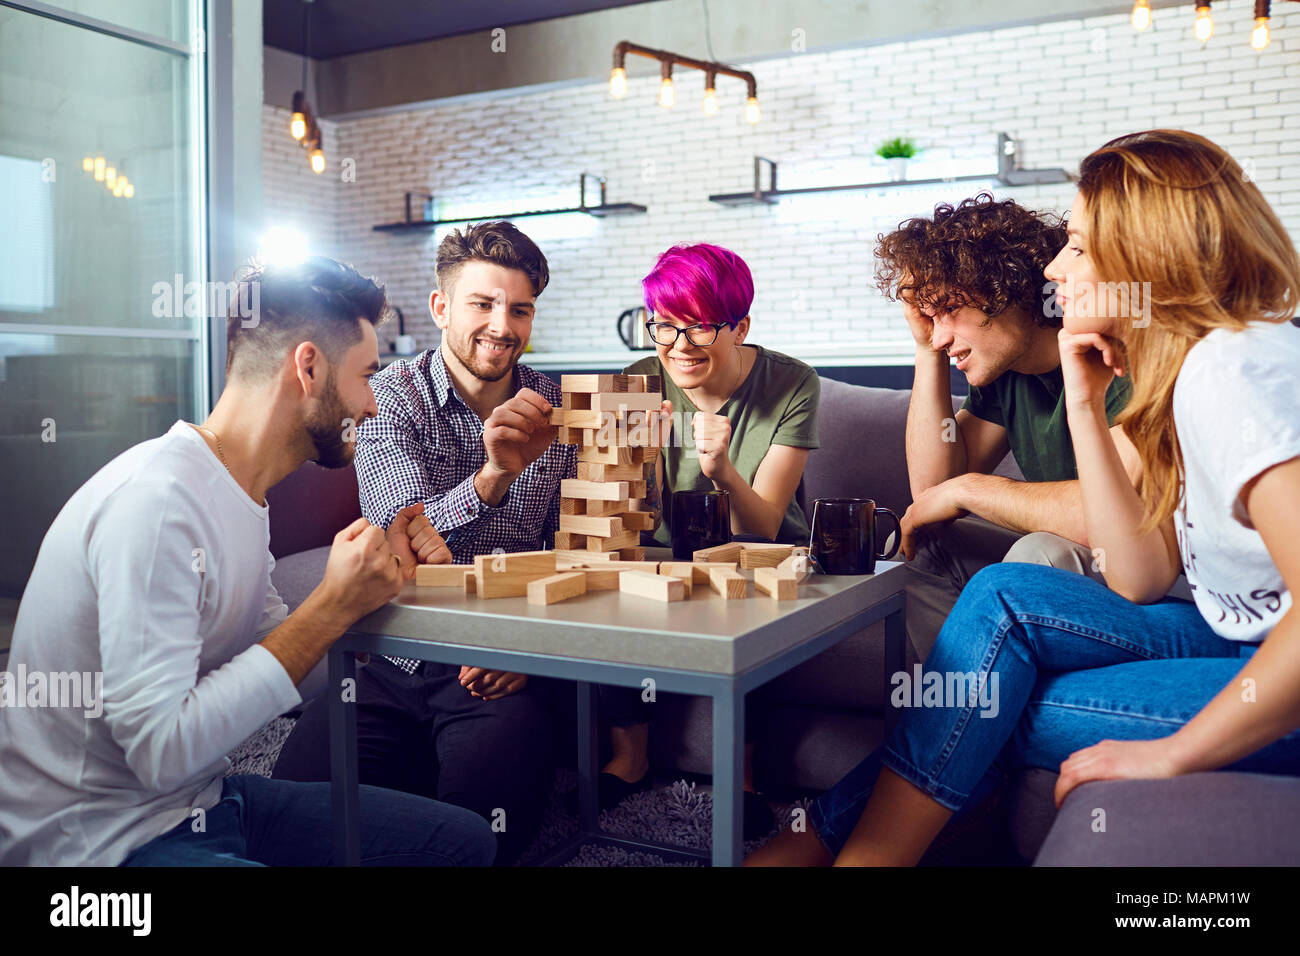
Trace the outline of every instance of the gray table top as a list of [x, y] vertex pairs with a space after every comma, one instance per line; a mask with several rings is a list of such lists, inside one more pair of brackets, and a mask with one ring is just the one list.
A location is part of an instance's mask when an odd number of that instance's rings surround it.
[[485, 600], [451, 588], [417, 588], [409, 582], [396, 600], [355, 623], [349, 631], [483, 648], [729, 675], [741, 673], [845, 621], [866, 608], [902, 590], [904, 582], [900, 562], [879, 562], [874, 575], [852, 576], [810, 575], [800, 586], [798, 599], [778, 601], [752, 588], [748, 599], [724, 600], [704, 584], [695, 584], [693, 596], [683, 601], [667, 603], [617, 591], [596, 591], [549, 606], [530, 605], [524, 597]]

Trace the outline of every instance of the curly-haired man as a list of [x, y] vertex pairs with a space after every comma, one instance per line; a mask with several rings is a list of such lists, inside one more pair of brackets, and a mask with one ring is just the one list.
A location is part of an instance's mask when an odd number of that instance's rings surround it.
[[[1105, 556], [1091, 552], [1084, 523], [1075, 461], [1065, 414], [1058, 341], [1061, 320], [1053, 286], [1044, 279], [1044, 269], [1068, 242], [1062, 220], [984, 194], [953, 204], [939, 204], [932, 217], [911, 219], [877, 241], [877, 283], [885, 295], [900, 302], [916, 345], [914, 380], [906, 427], [906, 456], [913, 502], [902, 520], [902, 549], [911, 564], [907, 629], [916, 656], [924, 659], [965, 582], [982, 567], [1000, 561], [1032, 562], [1068, 568], [1101, 580]], [[953, 417], [949, 365], [953, 358], [970, 385], [969, 397]], [[1117, 377], [1107, 393], [1107, 417], [1112, 423], [1127, 402], [1130, 382]], [[1110, 432], [1135, 481], [1137, 454], [1117, 426]], [[1009, 449], [1026, 480], [1018, 481], [992, 474]]]

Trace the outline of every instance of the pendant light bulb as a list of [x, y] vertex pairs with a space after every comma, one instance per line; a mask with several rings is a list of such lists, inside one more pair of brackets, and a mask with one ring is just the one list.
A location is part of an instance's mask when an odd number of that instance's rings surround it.
[[106, 163], [105, 158], [101, 155], [97, 155], [94, 160], [94, 180], [102, 182], [106, 174]]
[[610, 96], [616, 99], [620, 99], [626, 96], [627, 89], [626, 70], [622, 67], [614, 67], [611, 73], [609, 87]]
[[106, 166], [104, 180], [107, 187], [111, 189], [115, 187], [117, 177], [115, 167], [111, 166]]
[[659, 94], [659, 104], [666, 108], [671, 108], [675, 106], [676, 100], [675, 89], [671, 77], [668, 76], [661, 79], [661, 84]]
[[757, 97], [752, 96], [748, 98], [745, 110], [745, 121], [751, 125], [755, 125], [760, 121], [761, 115], [758, 102]]
[[1251, 47], [1257, 51], [1261, 51], [1267, 47], [1270, 41], [1269, 21], [1269, 17], [1265, 16], [1255, 17], [1254, 26], [1251, 36]]
[[713, 116], [717, 115], [719, 108], [716, 91], [712, 86], [705, 90], [702, 109], [705, 116]]
[[83, 158], [82, 167], [83, 171], [93, 173], [94, 167], [94, 157], [87, 156]]
[[1131, 22], [1134, 29], [1138, 31], [1143, 31], [1150, 27], [1152, 18], [1149, 0], [1136, 0], [1132, 13]]
[[1205, 43], [1213, 36], [1214, 28], [1210, 7], [1208, 3], [1198, 4], [1196, 9], [1195, 36], [1200, 42]]
[[326, 163], [323, 151], [318, 146], [310, 153], [310, 162], [312, 170], [318, 174], [322, 173], [325, 169]]
[[290, 130], [292, 138], [297, 141], [301, 141], [305, 135], [307, 128], [305, 115], [300, 112], [294, 112], [291, 117]]

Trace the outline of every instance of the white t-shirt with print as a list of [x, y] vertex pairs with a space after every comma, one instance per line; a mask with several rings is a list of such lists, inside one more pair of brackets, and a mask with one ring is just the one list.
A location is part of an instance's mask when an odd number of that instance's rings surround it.
[[1183, 495], [1175, 520], [1182, 562], [1195, 602], [1210, 626], [1223, 638], [1252, 642], [1262, 641], [1292, 605], [1292, 596], [1239, 499], [1244, 486], [1270, 467], [1300, 455], [1300, 328], [1291, 323], [1255, 322], [1242, 331], [1215, 329], [1189, 351], [1174, 387], [1174, 417], [1185, 468]]

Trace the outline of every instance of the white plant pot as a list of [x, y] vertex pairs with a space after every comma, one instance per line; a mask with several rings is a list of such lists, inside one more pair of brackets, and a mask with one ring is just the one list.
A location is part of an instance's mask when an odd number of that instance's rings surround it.
[[897, 182], [906, 180], [906, 175], [908, 159], [904, 157], [894, 157], [886, 160], [891, 180]]

